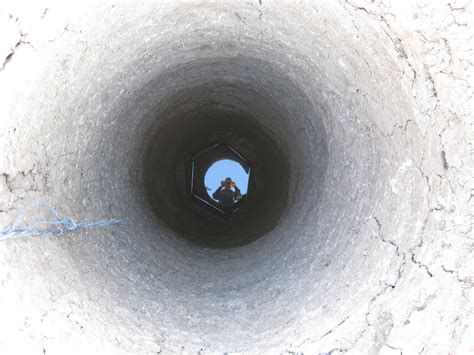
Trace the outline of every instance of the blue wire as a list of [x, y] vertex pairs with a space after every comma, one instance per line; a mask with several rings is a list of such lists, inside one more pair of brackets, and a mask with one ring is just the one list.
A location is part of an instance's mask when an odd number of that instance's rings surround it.
[[[81, 228], [96, 228], [105, 227], [113, 225], [125, 224], [125, 221], [116, 219], [107, 220], [103, 220], [95, 222], [82, 222], [78, 223], [72, 218], [63, 219], [58, 212], [49, 202], [40, 200], [31, 203], [24, 207], [19, 214], [12, 225], [6, 228], [0, 230], [0, 241], [2, 240], [30, 236], [46, 236], [50, 235], [59, 236], [66, 232], [71, 232]], [[46, 220], [34, 223], [28, 226], [24, 227], [19, 226], [27, 214], [32, 208], [41, 206], [47, 208], [54, 217], [54, 220]], [[44, 226], [51, 226], [51, 228], [44, 228]]]

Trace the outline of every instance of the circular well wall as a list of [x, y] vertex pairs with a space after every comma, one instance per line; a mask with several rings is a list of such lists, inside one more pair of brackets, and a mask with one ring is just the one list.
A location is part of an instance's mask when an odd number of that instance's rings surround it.
[[[422, 110], [429, 100], [422, 84], [414, 99], [409, 60], [375, 15], [347, 3], [197, 2], [186, 3], [106, 4], [79, 8], [13, 9], [34, 23], [0, 73], [3, 98], [1, 136], [6, 158], [2, 160], [4, 202], [0, 219], [8, 223], [21, 203], [46, 196], [66, 214], [85, 219], [124, 218], [127, 226], [85, 231], [61, 238], [9, 240], [1, 244], [2, 311], [9, 323], [2, 322], [2, 349], [57, 352], [73, 348], [81, 351], [166, 352], [359, 352], [448, 349], [464, 346], [463, 315], [442, 307], [466, 299], [469, 285], [457, 265], [438, 264], [434, 259], [445, 251], [431, 236], [439, 231], [435, 202], [446, 186], [432, 176], [446, 171], [441, 152], [420, 142], [439, 135], [438, 125], [427, 125]], [[187, 195], [182, 164], [185, 158], [222, 135], [254, 162], [257, 189], [256, 200], [245, 214], [224, 227], [196, 207]], [[425, 327], [417, 334], [411, 327], [428, 323], [439, 320], [441, 330]], [[432, 340], [442, 330], [450, 329], [452, 336]], [[13, 341], [25, 332], [30, 336], [23, 344]], [[23, 26], [7, 17], [8, 26]], [[428, 162], [433, 175], [425, 173]]]

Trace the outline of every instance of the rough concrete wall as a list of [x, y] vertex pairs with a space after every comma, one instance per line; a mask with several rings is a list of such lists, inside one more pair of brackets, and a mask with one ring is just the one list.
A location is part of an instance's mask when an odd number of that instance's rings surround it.
[[[164, 353], [231, 352], [280, 353], [285, 351], [398, 354], [463, 352], [473, 348], [472, 161], [472, 1], [200, 1], [188, 1], [50, 5], [40, 1], [24, 6], [10, 2], [1, 4], [0, 73], [0, 226], [8, 225], [25, 202], [46, 197], [68, 215], [86, 219], [113, 217], [128, 219], [127, 227], [82, 232], [59, 238], [36, 238], [4, 241], [0, 245], [0, 343], [1, 353]], [[255, 242], [239, 248], [216, 250], [194, 246], [163, 225], [150, 209], [143, 194], [142, 158], [151, 136], [166, 118], [159, 114], [170, 98], [188, 88], [225, 82], [235, 90], [215, 92], [213, 98], [230, 107], [245, 109], [282, 144], [290, 158], [289, 202], [278, 226]]]

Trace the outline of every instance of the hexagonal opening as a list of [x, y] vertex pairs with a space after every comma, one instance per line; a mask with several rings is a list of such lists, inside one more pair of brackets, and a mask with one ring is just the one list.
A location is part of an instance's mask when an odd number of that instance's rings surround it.
[[191, 195], [194, 201], [209, 208], [216, 213], [221, 215], [232, 214], [236, 213], [239, 209], [240, 205], [245, 202], [249, 188], [251, 167], [248, 161], [236, 148], [224, 143], [216, 143], [198, 152], [192, 159], [190, 166], [191, 173], [190, 186]]

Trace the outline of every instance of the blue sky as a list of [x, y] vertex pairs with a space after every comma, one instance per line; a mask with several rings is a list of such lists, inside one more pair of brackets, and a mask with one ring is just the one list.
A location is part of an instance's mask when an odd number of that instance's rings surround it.
[[248, 185], [249, 175], [245, 171], [240, 164], [232, 160], [221, 160], [216, 162], [210, 167], [206, 173], [205, 178], [205, 187], [212, 189], [207, 191], [210, 197], [217, 188], [226, 177], [231, 177], [236, 183], [240, 190], [242, 194], [246, 194]]

